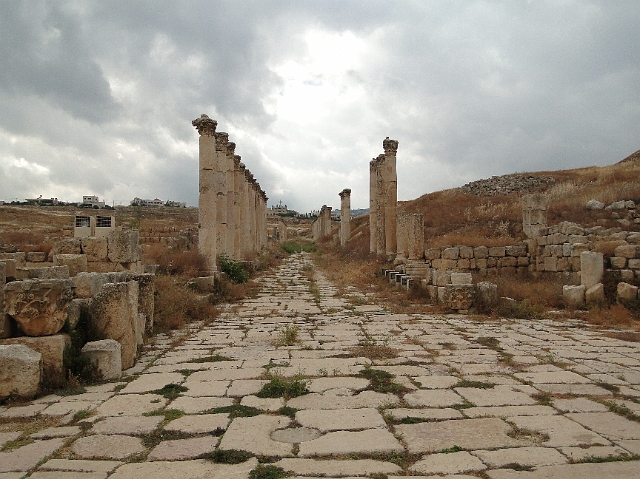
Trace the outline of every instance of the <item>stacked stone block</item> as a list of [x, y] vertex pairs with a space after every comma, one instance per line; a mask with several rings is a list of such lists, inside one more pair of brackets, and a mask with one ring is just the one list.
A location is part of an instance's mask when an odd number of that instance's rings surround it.
[[216, 259], [220, 254], [236, 260], [242, 260], [248, 254], [259, 250], [266, 246], [267, 238], [266, 212], [267, 196], [253, 176], [241, 161], [241, 157], [235, 154], [235, 143], [229, 141], [227, 132], [216, 132], [217, 122], [204, 115], [192, 122], [200, 135], [199, 146], [199, 251], [206, 257], [208, 269], [212, 272], [217, 270]]

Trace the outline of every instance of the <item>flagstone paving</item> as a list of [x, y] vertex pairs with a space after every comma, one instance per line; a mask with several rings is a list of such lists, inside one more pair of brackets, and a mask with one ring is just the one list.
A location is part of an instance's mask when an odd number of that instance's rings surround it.
[[[320, 272], [314, 271], [310, 256], [298, 253], [258, 280], [260, 293], [237, 304], [223, 306], [216, 321], [192, 323], [182, 330], [155, 336], [146, 344], [137, 363], [116, 382], [87, 387], [85, 392], [71, 397], [53, 394], [29, 402], [0, 405], [0, 479], [245, 478], [262, 463], [290, 471], [293, 477], [430, 477], [512, 479], [560, 478], [640, 478], [640, 344], [616, 339], [577, 320], [478, 320], [455, 314], [394, 314], [372, 297], [350, 288], [340, 293]], [[307, 394], [278, 394], [277, 387], [302, 390], [306, 384]]]

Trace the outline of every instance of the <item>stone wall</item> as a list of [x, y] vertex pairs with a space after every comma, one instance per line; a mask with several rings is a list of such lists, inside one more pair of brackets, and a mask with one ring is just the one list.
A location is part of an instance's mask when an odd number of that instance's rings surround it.
[[216, 271], [216, 261], [218, 256], [223, 254], [235, 260], [243, 260], [247, 254], [257, 251], [266, 246], [267, 239], [266, 208], [268, 198], [252, 174], [241, 161], [241, 157], [235, 154], [235, 143], [229, 141], [227, 132], [216, 132], [217, 122], [204, 115], [192, 122], [199, 134], [199, 250], [207, 260], [207, 266], [211, 272]]

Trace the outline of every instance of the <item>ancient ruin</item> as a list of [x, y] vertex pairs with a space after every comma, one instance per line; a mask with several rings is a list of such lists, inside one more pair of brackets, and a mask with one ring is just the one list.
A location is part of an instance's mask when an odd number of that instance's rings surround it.
[[312, 226], [312, 236], [314, 241], [318, 240], [322, 238], [327, 237], [331, 234], [332, 225], [331, 214], [332, 208], [329, 206], [323, 205], [317, 218], [313, 221]]
[[216, 132], [217, 122], [204, 114], [192, 122], [199, 134], [199, 240], [198, 245], [200, 253], [206, 258], [208, 267], [211, 272], [217, 271], [216, 261], [218, 256], [222, 255], [235, 260], [244, 260], [248, 254], [258, 251], [266, 246], [267, 235], [266, 211], [268, 198], [252, 174], [241, 161], [241, 157], [234, 154], [236, 145], [228, 140], [228, 134], [224, 132]]

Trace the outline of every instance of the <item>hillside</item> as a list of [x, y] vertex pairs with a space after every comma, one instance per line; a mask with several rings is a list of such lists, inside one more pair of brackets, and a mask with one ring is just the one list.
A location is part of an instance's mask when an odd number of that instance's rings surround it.
[[[564, 221], [576, 222], [586, 226], [600, 225], [608, 228], [620, 225], [615, 212], [604, 210], [587, 210], [586, 205], [592, 198], [608, 205], [615, 201], [626, 200], [640, 201], [640, 150], [623, 160], [605, 167], [592, 167], [566, 170], [511, 174], [473, 182], [458, 188], [426, 194], [414, 200], [399, 203], [400, 213], [422, 213], [425, 220], [425, 238], [429, 246], [439, 246], [448, 244], [487, 245], [505, 245], [524, 238], [521, 225], [522, 220], [520, 202], [521, 196], [531, 193], [544, 193], [548, 199], [548, 223], [552, 225]], [[640, 224], [633, 223], [624, 229], [640, 231]]]

